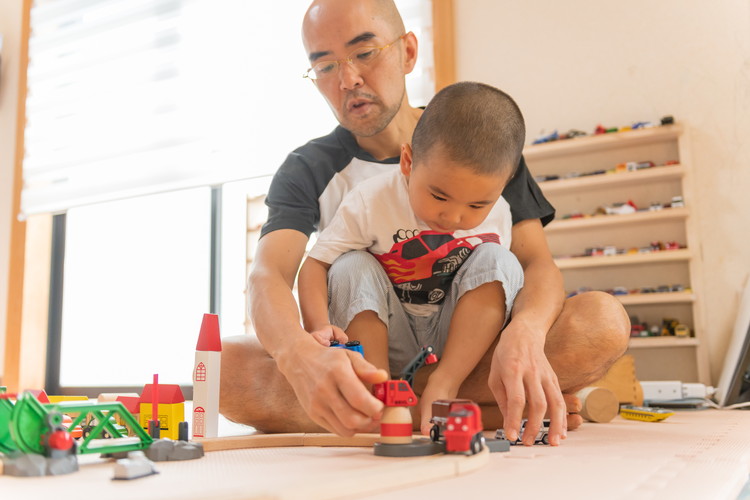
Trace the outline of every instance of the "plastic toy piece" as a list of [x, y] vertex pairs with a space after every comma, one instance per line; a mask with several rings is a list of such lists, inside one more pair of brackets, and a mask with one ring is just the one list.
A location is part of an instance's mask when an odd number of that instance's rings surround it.
[[[542, 425], [535, 438], [534, 444], [538, 444], [549, 445], [549, 439], [548, 435], [550, 422], [548, 419], [543, 419]], [[518, 437], [515, 441], [510, 441], [510, 445], [521, 445], [524, 431], [527, 423], [527, 419], [523, 419]], [[506, 439], [503, 429], [497, 429], [496, 434], [496, 439]]]
[[[150, 421], [158, 421], [159, 436], [176, 440], [179, 436], [178, 423], [184, 420], [184, 396], [179, 385], [175, 384], [146, 384], [141, 394], [139, 419], [142, 427], [150, 432]], [[153, 407], [154, 401], [158, 401], [157, 418], [153, 418]], [[159, 439], [153, 435], [153, 439]]]
[[481, 412], [478, 406], [472, 403], [461, 408], [452, 410], [448, 417], [445, 430], [446, 453], [460, 453], [472, 455], [481, 452], [484, 447], [484, 438], [482, 432]]
[[631, 420], [636, 420], [648, 422], [658, 422], [664, 420], [675, 413], [666, 409], [641, 406], [627, 405], [621, 406], [620, 413], [621, 417]]
[[411, 386], [413, 383], [413, 378], [415, 374], [422, 366], [436, 363], [438, 360], [437, 356], [434, 352], [433, 346], [429, 345], [423, 347], [417, 355], [407, 364], [402, 373], [400, 379], [407, 381]]
[[155, 439], [159, 439], [160, 435], [160, 417], [158, 412], [159, 398], [159, 393], [158, 374], [153, 374], [153, 383], [151, 397], [151, 419], [146, 421], [149, 423], [147, 427], [150, 435]]
[[[76, 448], [67, 448], [81, 454], [123, 452], [147, 448], [153, 441], [121, 403], [92, 404], [88, 403], [59, 405], [53, 404], [42, 404], [30, 393], [24, 393], [14, 406], [8, 399], [0, 399], [0, 444], [4, 453], [16, 451], [27, 454], [46, 455], [52, 453], [49, 448], [60, 449], [65, 440], [58, 437], [52, 438], [51, 434], [75, 428], [85, 422], [89, 430], [80, 440]], [[113, 420], [116, 415], [120, 416], [129, 428], [136, 434], [135, 439], [122, 440], [123, 434]], [[77, 415], [70, 423], [67, 429], [63, 425], [62, 407], [68, 413]], [[116, 439], [107, 440], [99, 439], [106, 434]]]
[[343, 344], [335, 340], [331, 340], [330, 347], [336, 348], [340, 348], [352, 351], [357, 352], [364, 356], [364, 351], [362, 346], [360, 342], [355, 340], [353, 341], [349, 341]]
[[196, 347], [195, 362], [193, 374], [193, 407], [192, 422], [193, 437], [216, 437], [218, 433], [220, 379], [222, 350], [218, 316], [213, 314], [204, 314]]
[[404, 444], [391, 444], [380, 442], [376, 442], [373, 446], [374, 454], [378, 456], [399, 457], [409, 457], [435, 455], [446, 451], [444, 442], [434, 442], [428, 439], [413, 439], [410, 443]]
[[480, 407], [471, 400], [463, 399], [454, 400], [435, 400], [432, 405], [432, 417], [430, 421], [433, 425], [430, 431], [430, 438], [437, 443], [443, 436], [446, 444], [446, 453], [458, 453], [475, 454], [482, 450], [484, 443], [482, 420]]
[[490, 453], [507, 452], [510, 450], [510, 442], [505, 439], [485, 439], [484, 444]]
[[438, 361], [432, 346], [424, 346], [420, 351], [405, 367], [400, 380], [389, 380], [385, 382], [373, 385], [372, 390], [373, 395], [383, 402], [385, 406], [381, 420], [381, 437], [380, 442], [388, 444], [412, 444], [412, 428], [413, 422], [411, 414], [407, 407], [416, 405], [418, 401], [412, 389], [411, 385], [414, 375], [419, 368], [425, 364], [430, 364]]
[[131, 452], [127, 458], [117, 460], [114, 470], [114, 480], [130, 480], [151, 475], [158, 473], [153, 462], [147, 458], [142, 452]]

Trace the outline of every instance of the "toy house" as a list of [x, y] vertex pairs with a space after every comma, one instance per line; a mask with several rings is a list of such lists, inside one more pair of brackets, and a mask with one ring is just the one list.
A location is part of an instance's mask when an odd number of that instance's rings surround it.
[[139, 405], [139, 423], [144, 429], [148, 430], [149, 426], [149, 422], [152, 418], [152, 402], [154, 393], [158, 394], [158, 419], [160, 423], [160, 436], [164, 438], [169, 438], [177, 441], [179, 437], [179, 423], [184, 420], [184, 397], [179, 385], [173, 384], [159, 384], [157, 390], [154, 389], [154, 384], [146, 384], [141, 394]]

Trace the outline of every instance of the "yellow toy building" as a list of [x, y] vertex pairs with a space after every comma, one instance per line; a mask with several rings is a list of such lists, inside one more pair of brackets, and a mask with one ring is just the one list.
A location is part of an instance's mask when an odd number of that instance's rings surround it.
[[141, 394], [139, 405], [140, 410], [139, 419], [139, 423], [147, 432], [149, 428], [149, 422], [152, 418], [153, 395], [158, 393], [158, 419], [160, 423], [160, 437], [167, 438], [175, 440], [179, 440], [179, 423], [185, 420], [184, 415], [184, 397], [179, 385], [173, 384], [160, 384], [155, 392], [153, 384], [146, 384]]

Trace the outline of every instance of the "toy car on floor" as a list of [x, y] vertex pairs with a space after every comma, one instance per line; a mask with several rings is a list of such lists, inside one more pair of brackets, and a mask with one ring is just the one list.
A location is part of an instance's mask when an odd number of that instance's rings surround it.
[[[535, 438], [534, 444], [540, 444], [549, 445], [549, 433], [550, 419], [544, 419], [540, 428]], [[510, 445], [518, 445], [522, 444], [522, 440], [526, 424], [527, 424], [527, 419], [523, 419], [518, 437], [515, 441], [510, 441]], [[504, 429], [497, 429], [496, 434], [496, 439], [507, 439], [505, 436]]]
[[630, 405], [623, 405], [620, 410], [620, 415], [624, 418], [632, 420], [637, 420], [649, 422], [657, 422], [665, 419], [674, 414], [675, 413], [667, 409]]

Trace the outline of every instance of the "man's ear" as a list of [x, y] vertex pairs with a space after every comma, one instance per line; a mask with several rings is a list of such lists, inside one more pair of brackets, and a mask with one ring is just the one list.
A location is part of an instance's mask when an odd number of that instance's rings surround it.
[[412, 149], [410, 144], [406, 143], [401, 145], [400, 166], [402, 174], [408, 179], [411, 173], [412, 169]]
[[404, 61], [404, 73], [408, 74], [412, 72], [416, 64], [418, 52], [418, 42], [416, 36], [412, 32], [408, 32], [404, 37], [403, 42], [405, 54]]

